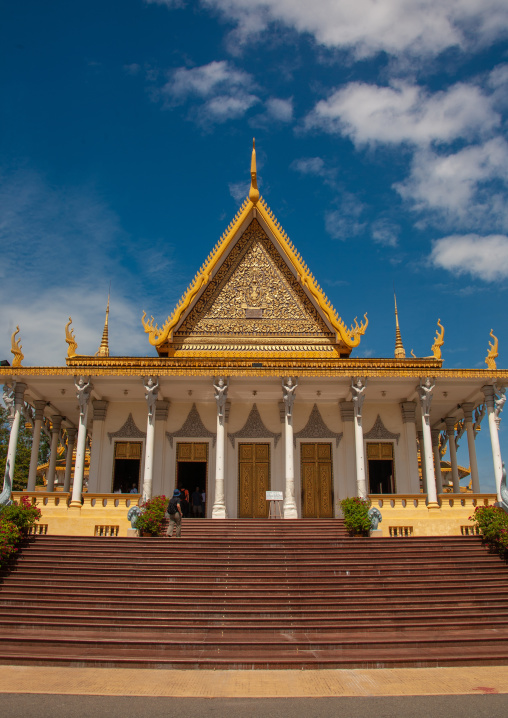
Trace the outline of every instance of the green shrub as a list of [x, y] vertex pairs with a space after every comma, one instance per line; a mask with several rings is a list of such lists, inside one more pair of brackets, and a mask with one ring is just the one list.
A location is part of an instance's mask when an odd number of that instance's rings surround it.
[[166, 509], [169, 501], [166, 496], [162, 495], [153, 498], [140, 504], [141, 513], [136, 522], [136, 527], [140, 533], [148, 533], [153, 536], [158, 536], [162, 534]]
[[16, 553], [17, 549], [16, 547], [22, 537], [22, 534], [19, 528], [13, 523], [4, 519], [0, 515], [0, 568], [4, 568], [12, 556]]
[[371, 519], [368, 514], [370, 504], [369, 500], [356, 497], [343, 499], [340, 504], [344, 515], [344, 521], [346, 529], [350, 535], [367, 535], [371, 527]]
[[31, 503], [30, 499], [26, 496], [22, 496], [18, 504], [15, 502], [9, 506], [4, 507], [0, 513], [0, 518], [5, 521], [15, 524], [23, 535], [27, 535], [29, 531], [41, 517], [41, 511], [36, 505]]
[[489, 544], [493, 549], [497, 551], [503, 556], [508, 557], [508, 514], [500, 507], [490, 505], [488, 506], [477, 506], [473, 515], [469, 518], [481, 532], [484, 542]]

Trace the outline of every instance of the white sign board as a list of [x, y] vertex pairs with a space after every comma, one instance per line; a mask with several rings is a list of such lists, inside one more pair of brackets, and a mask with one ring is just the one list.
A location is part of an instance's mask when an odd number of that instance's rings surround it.
[[266, 491], [266, 500], [269, 501], [282, 501], [283, 499], [283, 492], [279, 491]]

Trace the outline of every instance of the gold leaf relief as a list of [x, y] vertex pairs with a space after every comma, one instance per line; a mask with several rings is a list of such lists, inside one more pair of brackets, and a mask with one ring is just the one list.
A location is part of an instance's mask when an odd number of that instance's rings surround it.
[[330, 333], [317, 311], [310, 302], [293, 275], [255, 219], [237, 243], [176, 335], [180, 338], [196, 335], [236, 334], [245, 336], [254, 335], [310, 335], [314, 337], [330, 337]]

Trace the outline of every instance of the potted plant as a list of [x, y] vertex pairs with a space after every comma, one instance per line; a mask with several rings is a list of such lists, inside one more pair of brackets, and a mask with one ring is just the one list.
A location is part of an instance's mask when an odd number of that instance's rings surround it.
[[141, 512], [137, 519], [135, 526], [138, 530], [140, 535], [150, 537], [161, 536], [162, 534], [168, 500], [166, 496], [162, 495], [153, 498], [145, 502], [140, 503]]
[[340, 505], [344, 515], [345, 528], [350, 536], [368, 536], [371, 526], [371, 518], [368, 514], [371, 502], [367, 499], [356, 497], [351, 498], [347, 498], [341, 501]]

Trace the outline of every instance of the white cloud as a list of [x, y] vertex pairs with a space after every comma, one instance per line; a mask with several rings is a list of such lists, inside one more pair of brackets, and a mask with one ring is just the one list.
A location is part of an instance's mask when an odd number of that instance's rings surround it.
[[159, 92], [159, 96], [163, 98], [167, 107], [171, 107], [189, 102], [202, 102], [197, 107], [193, 116], [199, 123], [208, 120], [220, 123], [241, 117], [254, 105], [259, 102], [259, 98], [252, 92], [255, 86], [251, 75], [235, 68], [229, 63], [225, 61], [213, 61], [206, 65], [192, 68], [182, 67], [172, 70], [169, 74], [169, 79]]
[[419, 151], [414, 155], [410, 176], [406, 181], [396, 184], [395, 188], [404, 199], [413, 203], [413, 208], [419, 211], [433, 210], [449, 222], [461, 225], [476, 226], [487, 221], [490, 226], [508, 227], [508, 208], [506, 202], [506, 192], [508, 184], [508, 143], [501, 138], [495, 138], [482, 145], [469, 146], [453, 154], [440, 154], [430, 150]]
[[470, 138], [487, 133], [500, 124], [500, 116], [491, 108], [490, 99], [475, 86], [459, 83], [444, 91], [431, 94], [421, 87], [400, 82], [387, 87], [354, 82], [334, 92], [325, 100], [320, 100], [305, 121], [306, 128], [317, 127], [331, 133], [340, 133], [348, 137], [357, 145], [377, 143], [399, 144], [404, 142], [419, 145], [424, 145], [434, 142], [449, 142], [459, 137]]
[[266, 103], [267, 111], [268, 116], [280, 122], [289, 123], [293, 120], [293, 99], [269, 98]]
[[430, 260], [434, 266], [445, 269], [457, 275], [469, 274], [485, 281], [498, 281], [508, 278], [508, 235], [498, 235], [480, 236], [476, 234], [467, 235], [452, 235], [438, 240], [433, 243], [433, 248], [430, 256]]
[[362, 234], [366, 227], [366, 222], [361, 222], [359, 218], [359, 213], [348, 213], [346, 209], [329, 211], [325, 215], [325, 229], [332, 238], [344, 241]]
[[[236, 37], [239, 42], [264, 38], [267, 26], [280, 23], [300, 33], [310, 34], [319, 43], [330, 48], [341, 48], [351, 51], [356, 58], [367, 58], [382, 51], [394, 56], [405, 54], [424, 57], [435, 56], [447, 48], [456, 47], [468, 49], [487, 44], [495, 39], [506, 36], [508, 28], [508, 5], [505, 0], [401, 0], [317, 0], [308, 0], [201, 0], [204, 6], [217, 9], [231, 22], [236, 23]], [[174, 5], [174, 0], [155, 0], [161, 4]]]
[[398, 243], [398, 239], [399, 227], [389, 220], [387, 219], [379, 219], [372, 224], [371, 229], [372, 238], [374, 242], [383, 246], [395, 247]]
[[[145, 354], [152, 351], [147, 342], [140, 320], [144, 301], [148, 310], [161, 306], [156, 285], [152, 297], [146, 297], [147, 271], [146, 263], [138, 264], [139, 251], [131, 252], [129, 238], [121, 228], [118, 218], [93, 190], [81, 187], [67, 188], [50, 186], [41, 176], [30, 170], [4, 171], [0, 179], [0, 248], [2, 259], [0, 267], [0, 358], [10, 359], [10, 335], [19, 324], [26, 365], [64, 365], [67, 350], [64, 328], [69, 316], [73, 317], [79, 351], [89, 355], [97, 352], [102, 332], [109, 283], [112, 279], [112, 291], [110, 321], [110, 345], [113, 352], [119, 354]], [[157, 258], [158, 246], [155, 242], [154, 251]]]
[[248, 195], [250, 187], [250, 182], [241, 181], [234, 183], [229, 183], [229, 191], [231, 196], [237, 203], [241, 203]]

